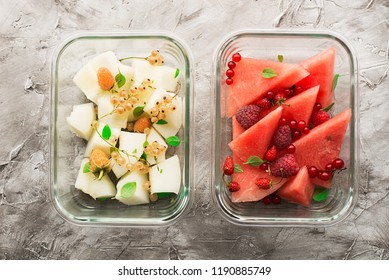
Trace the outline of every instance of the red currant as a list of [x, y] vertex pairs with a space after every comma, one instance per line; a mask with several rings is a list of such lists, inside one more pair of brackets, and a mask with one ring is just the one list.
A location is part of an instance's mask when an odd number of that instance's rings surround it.
[[311, 178], [315, 178], [317, 175], [318, 171], [316, 167], [314, 166], [310, 166], [308, 169], [309, 177]]
[[261, 170], [266, 171], [268, 170], [268, 164], [269, 163], [265, 162], [261, 164], [260, 167]]
[[300, 120], [297, 124], [297, 129], [301, 131], [302, 130], [306, 127], [306, 122], [302, 120]]
[[279, 204], [281, 201], [281, 199], [279, 195], [275, 195], [275, 196], [271, 198], [271, 202], [274, 204]]
[[275, 96], [273, 92], [270, 91], [266, 93], [266, 98], [270, 100], [274, 98], [274, 96]]
[[306, 127], [302, 129], [302, 133], [304, 134], [308, 134], [310, 131], [311, 130], [307, 127]]
[[301, 86], [297, 86], [296, 88], [295, 86], [295, 93], [298, 94], [302, 92], [303, 91]]
[[235, 73], [234, 70], [230, 69], [229, 69], [227, 70], [226, 71], [226, 75], [227, 77], [232, 78], [233, 77]]
[[299, 140], [297, 139], [301, 138], [302, 135], [301, 132], [296, 130], [296, 131], [293, 132], [293, 139], [295, 140]]
[[286, 148], [286, 152], [289, 154], [291, 154], [295, 153], [296, 149], [294, 145], [292, 144], [291, 144]]
[[318, 173], [317, 177], [322, 180], [324, 181], [328, 181], [329, 180], [331, 176], [329, 172], [325, 171], [322, 171]]
[[232, 61], [229, 61], [228, 64], [228, 68], [230, 69], [234, 69], [236, 67], [236, 63]]
[[319, 103], [315, 103], [313, 110], [314, 111], [319, 111], [322, 107], [323, 106]]
[[287, 122], [286, 118], [281, 118], [279, 121], [279, 126], [283, 126], [287, 124]]
[[333, 167], [336, 169], [338, 169], [338, 170], [343, 168], [344, 166], [344, 161], [342, 159], [339, 158], [335, 159], [332, 163]]
[[272, 202], [270, 197], [268, 196], [267, 196], [263, 198], [262, 201], [265, 205], [268, 205]]
[[283, 92], [285, 96], [289, 97], [291, 93], [291, 90], [287, 89], [284, 89]]
[[325, 168], [326, 171], [333, 171], [334, 168], [332, 163], [330, 163], [326, 165]]
[[229, 78], [226, 79], [226, 84], [229, 85], [233, 84], [233, 79]]
[[235, 62], [239, 62], [241, 59], [241, 55], [238, 53], [234, 53], [232, 56], [232, 61]]
[[297, 122], [295, 120], [291, 120], [289, 123], [290, 128], [295, 129], [297, 128]]

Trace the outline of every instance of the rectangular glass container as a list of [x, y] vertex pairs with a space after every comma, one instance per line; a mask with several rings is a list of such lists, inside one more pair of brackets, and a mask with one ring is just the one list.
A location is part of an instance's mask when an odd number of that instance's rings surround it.
[[[295, 226], [312, 227], [332, 225], [346, 218], [355, 205], [358, 194], [359, 172], [359, 139], [358, 124], [359, 120], [358, 103], [358, 74], [357, 59], [350, 45], [339, 35], [332, 32], [272, 30], [246, 30], [230, 34], [221, 42], [214, 55], [212, 84], [213, 90], [213, 120], [212, 161], [211, 165], [212, 195], [217, 208], [222, 216], [234, 224], [252, 226]], [[304, 207], [284, 201], [277, 205], [264, 205], [261, 201], [245, 203], [232, 203], [231, 196], [222, 179], [222, 167], [226, 156], [233, 154], [227, 145], [232, 139], [232, 128], [231, 119], [226, 116], [228, 88], [225, 82], [227, 65], [234, 53], [238, 52], [244, 57], [251, 57], [261, 59], [277, 60], [277, 56], [282, 54], [287, 63], [298, 63], [333, 46], [336, 52], [334, 71], [340, 75], [335, 92], [335, 104], [334, 115], [348, 108], [352, 108], [352, 117], [344, 139], [340, 154], [345, 163], [347, 169], [334, 176], [329, 196], [324, 202], [313, 202], [310, 208]]]
[[[192, 61], [190, 51], [184, 43], [173, 35], [164, 33], [130, 32], [100, 33], [89, 33], [76, 34], [63, 42], [57, 49], [54, 55], [52, 63], [50, 129], [50, 193], [53, 204], [58, 213], [66, 220], [72, 223], [80, 225], [109, 226], [163, 226], [168, 225], [180, 219], [187, 212], [192, 200], [194, 168], [193, 170], [194, 154], [192, 138], [193, 132], [193, 94]], [[179, 95], [183, 100], [183, 124], [178, 135], [181, 140], [181, 144], [173, 149], [170, 155], [177, 154], [180, 160], [182, 179], [181, 189], [177, 197], [173, 200], [163, 200], [146, 205], [127, 206], [115, 200], [98, 201], [78, 190], [74, 186], [79, 168], [86, 146], [86, 141], [76, 136], [70, 131], [66, 122], [66, 117], [70, 115], [73, 105], [89, 102], [81, 91], [73, 82], [73, 77], [82, 66], [95, 55], [108, 51], [113, 51], [118, 58], [133, 56], [147, 57], [153, 49], [158, 49], [164, 57], [166, 65], [172, 67], [180, 69], [180, 90]]]

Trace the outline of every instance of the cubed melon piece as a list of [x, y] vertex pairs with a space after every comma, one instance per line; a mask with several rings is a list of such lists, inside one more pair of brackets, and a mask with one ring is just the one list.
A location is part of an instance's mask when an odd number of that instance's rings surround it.
[[179, 71], [175, 68], [170, 67], [166, 66], [161, 66], [151, 65], [147, 60], [140, 60], [138, 59], [133, 61], [134, 75], [134, 84], [140, 84], [146, 77], [154, 81], [154, 87], [164, 89], [171, 92], [176, 92], [179, 76]]
[[146, 140], [146, 134], [140, 133], [136, 133], [121, 131], [119, 138], [119, 149], [124, 151], [130, 155], [130, 157], [122, 152], [119, 152], [121, 156], [125, 159], [125, 164], [120, 165], [114, 160], [112, 160], [112, 170], [117, 178], [122, 177], [126, 172], [127, 174], [127, 169], [126, 165], [129, 163], [133, 164], [137, 162], [137, 158], [140, 158], [143, 153], [143, 146]]
[[116, 189], [114, 185], [106, 173], [99, 181], [94, 174], [90, 172], [84, 173], [83, 171], [85, 164], [89, 162], [90, 159], [86, 158], [82, 160], [81, 164], [76, 181], [75, 186], [78, 189], [89, 195], [95, 199], [98, 198], [108, 198], [116, 196]]
[[174, 193], [178, 194], [180, 190], [181, 182], [181, 170], [178, 156], [175, 155], [167, 159], [161, 163], [157, 164], [150, 168], [149, 177], [150, 177], [151, 193]]
[[98, 148], [99, 148], [107, 154], [110, 154], [110, 150], [111, 146], [106, 142], [108, 142], [114, 146], [115, 146], [119, 137], [120, 133], [120, 129], [118, 128], [110, 127], [111, 132], [111, 136], [109, 140], [105, 140], [101, 138], [102, 132], [104, 128], [107, 124], [103, 122], [100, 121], [97, 129], [99, 133], [98, 133], [94, 130], [87, 144], [85, 152], [85, 156], [88, 158], [93, 149]]
[[[151, 128], [150, 132], [147, 136], [146, 140], [148, 144], [149, 145], [153, 145], [151, 144], [155, 141], [159, 143], [161, 145], [166, 147], [167, 148], [168, 146], [164, 140], [154, 128]], [[159, 155], [156, 159], [152, 156], [149, 155], [148, 154], [146, 158], [150, 165], [154, 165], [154, 164], [163, 162], [165, 160], [165, 156], [166, 150], [164, 152]]]
[[108, 94], [104, 94], [106, 95], [101, 95], [98, 99], [97, 106], [98, 104], [98, 118], [103, 121], [111, 127], [120, 128], [125, 128], [127, 127], [127, 123], [128, 117], [130, 113], [128, 110], [121, 114], [117, 113], [117, 112], [110, 114], [114, 110], [114, 106], [111, 102], [111, 96]]
[[73, 132], [78, 136], [87, 140], [88, 140], [93, 130], [92, 122], [96, 120], [96, 114], [93, 103], [85, 103], [87, 104], [74, 105], [73, 110], [68, 118], [66, 119], [70, 129]]
[[[117, 184], [117, 188], [116, 199], [123, 203], [127, 205], [134, 205], [145, 204], [149, 203], [149, 192], [145, 189], [144, 184], [147, 180], [147, 175], [143, 174], [138, 171], [133, 171], [128, 173], [121, 178]], [[135, 189], [134, 194], [129, 197], [122, 197], [122, 188], [128, 183], [135, 183]]]

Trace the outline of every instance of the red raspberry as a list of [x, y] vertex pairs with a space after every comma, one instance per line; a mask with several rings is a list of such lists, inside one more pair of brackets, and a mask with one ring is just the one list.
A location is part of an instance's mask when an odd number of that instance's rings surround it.
[[265, 98], [260, 99], [256, 104], [261, 108], [264, 109], [269, 109], [271, 107], [271, 103], [269, 99]]
[[260, 113], [261, 109], [259, 106], [255, 105], [248, 105], [242, 107], [237, 111], [236, 115], [236, 119], [243, 128], [246, 129], [250, 128], [253, 125], [260, 120]]
[[293, 176], [297, 174], [299, 170], [299, 166], [293, 154], [285, 154], [285, 155], [278, 159], [270, 165], [271, 174], [278, 177], [282, 177], [287, 178]]
[[256, 185], [261, 189], [262, 189], [266, 190], [271, 188], [272, 186], [272, 180], [271, 180], [267, 178], [257, 178], [255, 182]]
[[287, 125], [282, 125], [284, 126], [279, 126], [276, 130], [273, 137], [274, 143], [275, 147], [276, 145], [277, 150], [281, 150], [289, 146], [292, 142], [292, 133], [291, 128]]
[[274, 161], [276, 158], [277, 154], [277, 150], [275, 146], [274, 145], [266, 152], [265, 157], [265, 159], [269, 161]]
[[238, 183], [234, 181], [233, 181], [229, 183], [228, 186], [230, 192], [236, 192], [240, 190], [240, 187]]
[[330, 118], [330, 116], [326, 111], [320, 110], [316, 112], [315, 111], [312, 117], [312, 124], [315, 126], [317, 126], [329, 120]]
[[227, 156], [225, 160], [223, 170], [225, 175], [230, 176], [234, 173], [234, 166], [232, 158], [229, 156]]

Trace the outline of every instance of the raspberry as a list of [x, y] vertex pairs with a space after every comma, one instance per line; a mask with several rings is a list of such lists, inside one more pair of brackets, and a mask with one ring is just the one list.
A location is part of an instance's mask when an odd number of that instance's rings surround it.
[[271, 188], [272, 186], [272, 180], [271, 180], [267, 178], [257, 178], [255, 182], [256, 185], [261, 189], [262, 189], [266, 190]]
[[314, 126], [317, 126], [329, 120], [330, 118], [330, 116], [326, 111], [320, 110], [316, 112], [315, 111], [312, 117], [312, 122]]
[[276, 145], [277, 150], [281, 150], [288, 147], [292, 142], [292, 133], [291, 128], [287, 125], [282, 125], [284, 126], [279, 126], [276, 130], [273, 137], [274, 143], [275, 147]]
[[229, 156], [227, 156], [224, 163], [223, 170], [225, 175], [230, 176], [232, 175], [234, 171], [234, 167], [232, 158]]
[[256, 103], [260, 108], [265, 109], [269, 109], [271, 107], [271, 103], [269, 99], [265, 98], [263, 98], [259, 100]]
[[110, 90], [113, 86], [115, 82], [114, 78], [112, 74], [109, 69], [105, 67], [102, 67], [98, 69], [97, 74], [98, 83], [101, 89], [104, 90]]
[[139, 132], [143, 133], [144, 132], [146, 128], [150, 128], [151, 126], [151, 122], [149, 118], [147, 117], [140, 117], [135, 123], [133, 128], [135, 132]]
[[269, 161], [274, 161], [276, 158], [277, 154], [277, 150], [275, 146], [274, 145], [266, 152], [265, 157], [265, 159]]
[[270, 165], [271, 174], [277, 177], [282, 177], [287, 178], [293, 176], [297, 174], [299, 170], [299, 167], [295, 158], [294, 155], [290, 154], [285, 154], [285, 155], [278, 159]]
[[238, 183], [234, 181], [233, 181], [229, 183], [228, 186], [230, 192], [236, 192], [240, 190], [240, 187]]
[[239, 123], [244, 129], [247, 129], [254, 125], [254, 124], [260, 120], [260, 113], [261, 109], [259, 106], [255, 105], [248, 105], [243, 107], [242, 107], [238, 110], [236, 115], [236, 119]]

